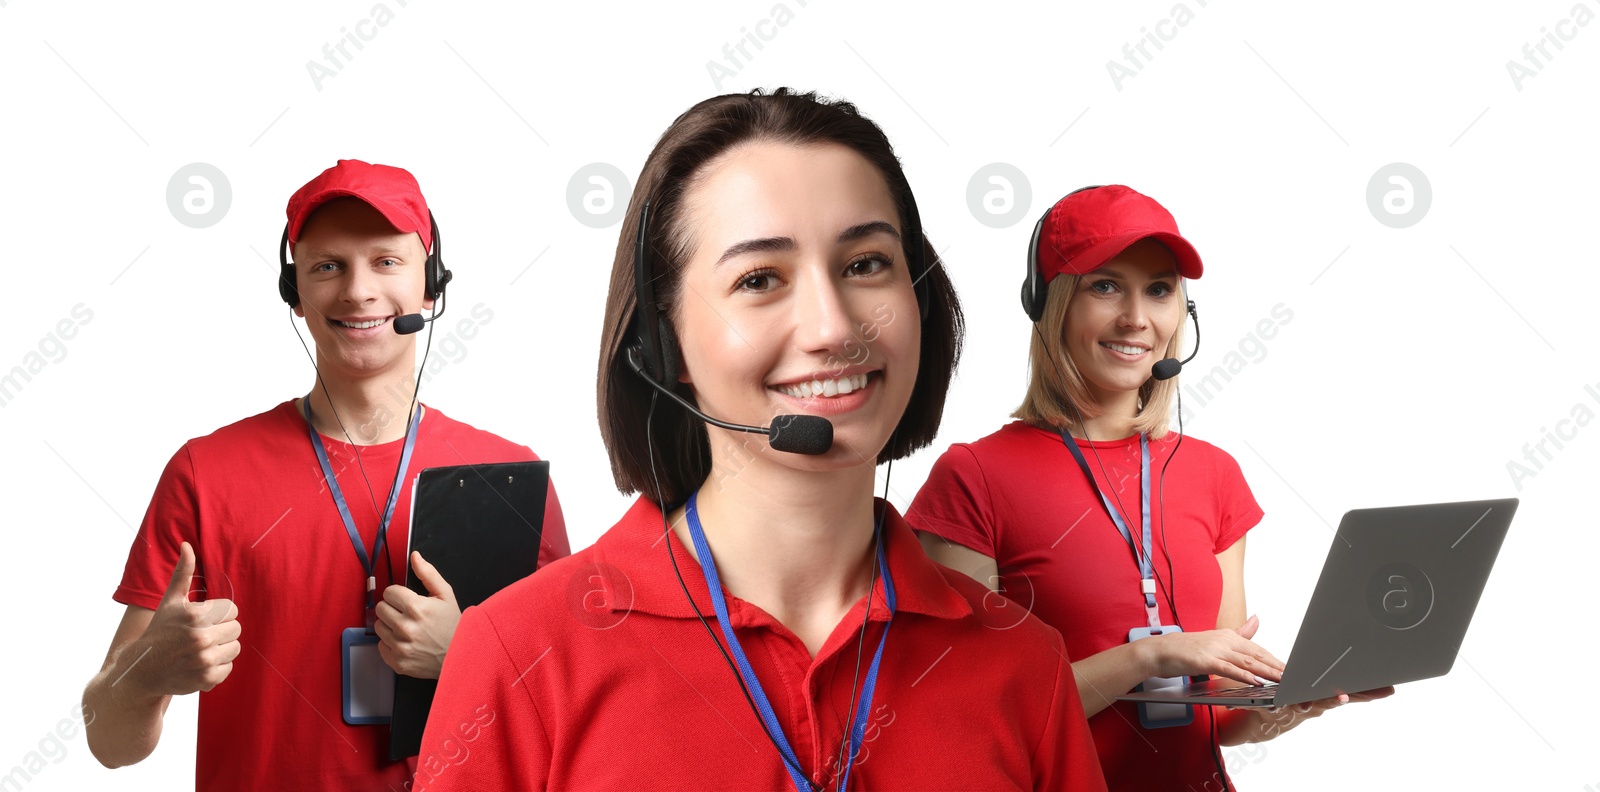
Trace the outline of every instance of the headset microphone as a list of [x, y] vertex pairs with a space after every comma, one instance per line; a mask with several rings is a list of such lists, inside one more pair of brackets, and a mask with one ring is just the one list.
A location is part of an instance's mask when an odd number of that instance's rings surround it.
[[393, 324], [395, 332], [401, 335], [409, 335], [421, 331], [427, 322], [432, 320], [424, 318], [419, 312], [396, 317]]
[[441, 308], [431, 316], [425, 317], [420, 312], [402, 315], [395, 318], [393, 324], [395, 332], [400, 335], [410, 335], [421, 331], [427, 325], [444, 314], [443, 302], [444, 298], [441, 294]]
[[833, 437], [833, 426], [826, 418], [808, 415], [776, 415], [768, 428], [727, 422], [711, 417], [670, 389], [660, 384], [646, 372], [638, 357], [637, 347], [627, 350], [628, 363], [652, 388], [669, 397], [701, 421], [729, 430], [766, 435], [770, 446], [777, 451], [808, 455], [819, 455], [827, 453], [831, 449]]
[[1187, 303], [1187, 311], [1194, 323], [1196, 336], [1194, 349], [1188, 357], [1180, 361], [1175, 358], [1166, 358], [1157, 362], [1152, 368], [1152, 376], [1157, 380], [1167, 380], [1178, 375], [1181, 371], [1183, 366], [1193, 360], [1198, 352], [1200, 341], [1200, 328], [1195, 303], [1191, 299]]
[[446, 286], [453, 278], [453, 272], [444, 267], [442, 260], [442, 240], [437, 223], [433, 219], [430, 211], [430, 221], [434, 247], [425, 264], [426, 280], [426, 294], [438, 300], [437, 309], [432, 316], [425, 318], [420, 312], [398, 316], [394, 321], [395, 332], [400, 335], [414, 334], [422, 330], [426, 324], [431, 322], [443, 315], [446, 307]]

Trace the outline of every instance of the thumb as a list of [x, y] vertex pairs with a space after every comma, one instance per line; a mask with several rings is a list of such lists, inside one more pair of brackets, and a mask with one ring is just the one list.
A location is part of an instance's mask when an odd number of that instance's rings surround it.
[[1255, 615], [1251, 615], [1245, 622], [1235, 629], [1240, 636], [1248, 640], [1253, 638], [1259, 627], [1259, 617]]
[[183, 602], [187, 601], [190, 588], [196, 565], [194, 553], [189, 543], [181, 542], [179, 558], [164, 596], [164, 600]]
[[418, 578], [433, 597], [454, 603], [453, 589], [434, 566], [423, 558], [420, 552], [412, 551], [412, 565]]

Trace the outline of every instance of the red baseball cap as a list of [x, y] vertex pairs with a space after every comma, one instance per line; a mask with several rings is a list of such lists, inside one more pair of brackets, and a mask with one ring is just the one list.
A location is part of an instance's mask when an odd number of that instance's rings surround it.
[[1039, 238], [1037, 266], [1045, 284], [1061, 273], [1083, 275], [1101, 267], [1134, 243], [1147, 238], [1154, 238], [1165, 244], [1175, 256], [1180, 277], [1198, 279], [1204, 270], [1201, 259], [1191, 244], [1181, 236], [1172, 214], [1154, 200], [1122, 184], [1088, 188], [1071, 193], [1056, 203], [1044, 219]]
[[425, 250], [432, 250], [433, 240], [429, 210], [414, 176], [404, 169], [354, 160], [339, 160], [336, 165], [324, 171], [294, 193], [287, 204], [288, 234], [291, 244], [296, 243], [305, 222], [313, 211], [328, 201], [341, 197], [355, 197], [371, 205], [400, 233], [418, 233]]

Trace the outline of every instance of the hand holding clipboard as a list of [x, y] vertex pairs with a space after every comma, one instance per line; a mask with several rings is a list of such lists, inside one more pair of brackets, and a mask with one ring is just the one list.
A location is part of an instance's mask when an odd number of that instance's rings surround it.
[[[481, 603], [495, 593], [534, 572], [538, 563], [549, 478], [549, 462], [539, 461], [441, 467], [422, 470], [413, 488], [410, 537], [411, 563], [406, 585], [418, 598], [442, 604], [447, 591], [461, 610]], [[396, 677], [390, 748], [391, 760], [417, 755], [437, 681], [401, 675]], [[416, 565], [417, 552], [427, 561]]]

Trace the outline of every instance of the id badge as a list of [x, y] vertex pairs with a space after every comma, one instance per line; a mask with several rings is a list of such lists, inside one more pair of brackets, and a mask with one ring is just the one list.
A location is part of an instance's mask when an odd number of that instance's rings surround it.
[[363, 628], [348, 628], [343, 630], [341, 642], [342, 668], [342, 720], [351, 725], [389, 724], [392, 714], [395, 684], [395, 674], [378, 652], [379, 637]]
[[[1193, 705], [1172, 703], [1138, 702], [1138, 713], [1141, 726], [1147, 729], [1176, 727], [1189, 725], [1194, 719]], [[1135, 692], [1147, 692], [1164, 688], [1182, 686], [1188, 683], [1187, 677], [1154, 677], [1147, 679], [1134, 689]], [[1129, 630], [1129, 642], [1162, 634], [1182, 632], [1181, 627], [1175, 625], [1155, 627], [1140, 627]]]

